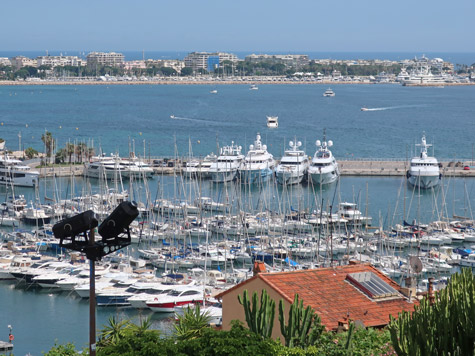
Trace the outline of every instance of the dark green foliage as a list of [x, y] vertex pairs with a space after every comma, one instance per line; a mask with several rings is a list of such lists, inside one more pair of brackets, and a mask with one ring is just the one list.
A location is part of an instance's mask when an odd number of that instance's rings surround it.
[[85, 353], [80, 353], [80, 352], [76, 350], [75, 346], [71, 343], [68, 343], [64, 345], [60, 345], [56, 344], [46, 353], [42, 353], [46, 356], [78, 356]]
[[260, 303], [258, 303], [258, 299], [257, 292], [253, 292], [252, 305], [249, 299], [248, 291], [244, 290], [243, 296], [239, 295], [238, 296], [239, 303], [244, 307], [246, 321], [250, 330], [265, 338], [271, 337], [274, 322], [275, 312], [275, 301], [269, 297], [265, 289], [261, 293]]
[[298, 294], [296, 294], [293, 303], [290, 307], [287, 324], [285, 319], [283, 299], [279, 301], [279, 319], [281, 328], [281, 332], [284, 338], [286, 346], [290, 347], [299, 346], [304, 348], [315, 344], [323, 332], [324, 328], [321, 324], [321, 319], [309, 305], [304, 309], [303, 304], [303, 300], [299, 300]]
[[37, 151], [31, 147], [29, 147], [25, 149], [25, 154], [28, 159], [31, 159], [38, 155], [38, 151]]
[[435, 294], [435, 301], [432, 306], [427, 298], [422, 301], [412, 314], [408, 312], [400, 313], [398, 319], [392, 318], [389, 328], [393, 345], [398, 355], [453, 355], [474, 355], [475, 345], [475, 278], [470, 269], [465, 269], [460, 273], [452, 275], [446, 288]]

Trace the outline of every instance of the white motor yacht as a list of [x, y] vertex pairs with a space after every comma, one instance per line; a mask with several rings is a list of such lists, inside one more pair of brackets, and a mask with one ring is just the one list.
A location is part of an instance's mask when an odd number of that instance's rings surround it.
[[299, 142], [291, 141], [289, 143], [290, 149], [286, 150], [284, 155], [281, 160], [276, 169], [276, 177], [279, 184], [297, 184], [301, 183], [304, 177], [307, 173], [308, 168], [309, 164], [307, 156], [304, 151], [299, 149], [303, 143]]
[[333, 143], [330, 139], [327, 143], [325, 132], [323, 141], [317, 140], [316, 145], [318, 148], [309, 166], [308, 171], [310, 178], [314, 184], [318, 184], [322, 185], [331, 183], [337, 180], [340, 174], [337, 162], [329, 148], [333, 146]]
[[241, 181], [244, 183], [257, 183], [265, 181], [274, 173], [275, 165], [275, 161], [272, 154], [267, 151], [267, 146], [262, 144], [260, 134], [258, 133], [253, 145], [250, 145], [249, 150], [242, 164], [240, 169]]
[[39, 172], [31, 169], [28, 165], [26, 165], [20, 160], [11, 158], [6, 151], [0, 151], [0, 185], [33, 187], [38, 185], [39, 177]]
[[347, 224], [352, 225], [356, 225], [356, 224], [365, 226], [366, 225], [371, 225], [372, 217], [363, 216], [360, 210], [357, 209], [357, 205], [355, 203], [343, 202], [339, 204], [338, 215], [342, 219], [346, 220]]
[[231, 181], [235, 178], [242, 162], [245, 156], [241, 153], [242, 147], [235, 145], [233, 141], [230, 146], [225, 146], [220, 149], [220, 154], [216, 160], [216, 161], [212, 163], [209, 169], [209, 173], [213, 182], [221, 183]]
[[334, 91], [330, 88], [328, 88], [323, 94], [324, 97], [334, 97], [335, 95]]
[[267, 127], [272, 128], [278, 128], [278, 116], [267, 116]]
[[97, 178], [111, 179], [120, 178], [129, 178], [132, 176], [135, 178], [150, 178], [153, 174], [153, 169], [146, 163], [131, 153], [131, 157], [127, 159], [122, 158], [117, 155], [112, 155], [108, 157], [104, 155], [92, 157], [91, 161], [85, 164], [84, 173], [87, 177]]
[[427, 152], [427, 148], [433, 145], [427, 144], [426, 141], [425, 134], [423, 134], [421, 144], [416, 144], [416, 146], [420, 146], [421, 150], [420, 155], [411, 159], [410, 168], [407, 172], [407, 178], [409, 183], [416, 187], [419, 187], [423, 189], [426, 189], [434, 187], [438, 185], [441, 179], [441, 176], [437, 159], [433, 157], [429, 157]]

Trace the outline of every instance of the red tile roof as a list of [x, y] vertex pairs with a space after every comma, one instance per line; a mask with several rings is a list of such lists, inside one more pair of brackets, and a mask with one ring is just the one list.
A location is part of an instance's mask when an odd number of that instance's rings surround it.
[[251, 280], [258, 278], [275, 290], [288, 302], [292, 303], [296, 292], [303, 301], [305, 306], [310, 305], [318, 313], [327, 329], [337, 329], [339, 321], [349, 318], [354, 321], [361, 320], [366, 327], [385, 326], [389, 321], [390, 314], [396, 317], [398, 313], [404, 310], [409, 311], [413, 310], [416, 300], [410, 301], [403, 296], [395, 298], [373, 300], [346, 279], [349, 273], [372, 272], [399, 292], [401, 287], [370, 264], [357, 264], [351, 265], [290, 272], [270, 273], [261, 273], [242, 283], [218, 295], [220, 297], [237, 288], [241, 288]]

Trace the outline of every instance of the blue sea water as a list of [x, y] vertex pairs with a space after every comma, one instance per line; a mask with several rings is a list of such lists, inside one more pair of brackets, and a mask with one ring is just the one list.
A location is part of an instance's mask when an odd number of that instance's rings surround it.
[[[6, 139], [9, 149], [18, 149], [20, 133], [22, 148], [31, 147], [43, 152], [41, 135], [49, 130], [62, 148], [66, 142], [80, 141], [95, 145], [96, 152], [118, 152], [125, 156], [134, 147], [137, 154], [149, 156], [187, 156], [190, 139], [194, 155], [201, 156], [217, 151], [217, 145], [226, 145], [233, 141], [247, 149], [258, 131], [274, 156], [281, 156], [289, 140], [296, 136], [310, 156], [315, 152], [315, 140], [321, 139], [324, 128], [334, 144], [333, 151], [337, 158], [405, 158], [413, 152], [414, 145], [425, 131], [429, 143], [434, 144], [434, 154], [441, 159], [453, 159], [472, 158], [475, 127], [475, 86], [464, 86], [437, 88], [410, 88], [397, 85], [334, 85], [336, 96], [331, 98], [321, 96], [326, 88], [321, 85], [260, 85], [258, 90], [251, 90], [245, 85], [102, 85], [92, 86], [0, 86], [0, 137]], [[266, 115], [279, 115], [279, 129], [266, 128]], [[367, 112], [359, 111], [362, 106], [379, 110]], [[210, 94], [210, 89], [218, 89], [218, 94]]]
[[[274, 156], [281, 156], [289, 140], [299, 139], [309, 156], [315, 153], [315, 140], [322, 138], [323, 128], [334, 143], [332, 150], [337, 159], [378, 158], [404, 159], [411, 156], [414, 146], [425, 130], [429, 143], [434, 143], [434, 153], [439, 159], [450, 160], [471, 159], [475, 140], [475, 87], [411, 88], [394, 85], [333, 85], [336, 97], [324, 98], [325, 85], [259, 85], [259, 90], [251, 90], [245, 85], [103, 85], [98, 86], [0, 86], [0, 137], [5, 138], [9, 149], [18, 150], [20, 132], [22, 146], [42, 150], [41, 136], [46, 130], [51, 132], [61, 147], [67, 142], [86, 142], [105, 152], [119, 152], [123, 157], [135, 146], [136, 154], [148, 156], [187, 156], [191, 140], [194, 155], [203, 156], [234, 140], [246, 150], [258, 131]], [[418, 192], [405, 185], [405, 178], [343, 177], [340, 182], [315, 193], [309, 186], [284, 188], [269, 184], [263, 189], [238, 187], [233, 184], [217, 185], [206, 182], [200, 187], [203, 195], [212, 196], [214, 200], [232, 202], [245, 195], [246, 210], [277, 209], [281, 205], [287, 210], [304, 208], [315, 209], [322, 198], [326, 207], [342, 201], [358, 202], [359, 208], [373, 217], [373, 225], [387, 227], [413, 218], [427, 223], [442, 216], [462, 215], [471, 217], [471, 207], [475, 204], [474, 179], [444, 178], [442, 188], [435, 191]], [[56, 340], [61, 344], [72, 340], [79, 348], [86, 346], [88, 338], [88, 304], [70, 295], [19, 289], [10, 283], [0, 283], [0, 321], [5, 327], [3, 334], [0, 324], [0, 339], [7, 340], [9, 323], [14, 329], [16, 355], [32, 354], [39, 355], [53, 346]], [[151, 198], [192, 198], [198, 194], [197, 182], [176, 180], [170, 176], [159, 176], [148, 182]], [[41, 181], [39, 197], [50, 196], [55, 189], [63, 199], [71, 194], [72, 186], [69, 178], [54, 180], [50, 179]], [[140, 315], [131, 309], [97, 308], [97, 325], [99, 330], [111, 314], [138, 319]], [[91, 186], [94, 193], [99, 191], [99, 183], [76, 178], [75, 185], [76, 196]], [[126, 188], [134, 192], [136, 199], [143, 199], [146, 190], [143, 185], [126, 183]], [[279, 128], [269, 130], [266, 126], [266, 115], [279, 115]], [[153, 315], [154, 326], [161, 329], [171, 328], [162, 315]], [[17, 189], [33, 202], [36, 195], [33, 189]], [[359, 111], [362, 106], [379, 110], [367, 112]], [[209, 94], [212, 89], [218, 90], [217, 94]]]

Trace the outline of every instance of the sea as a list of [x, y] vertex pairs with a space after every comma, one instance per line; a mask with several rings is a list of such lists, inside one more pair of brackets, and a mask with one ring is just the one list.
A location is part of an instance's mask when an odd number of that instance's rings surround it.
[[[336, 97], [322, 97], [329, 85], [309, 84], [258, 85], [258, 90], [250, 90], [248, 85], [92, 85], [0, 86], [0, 134], [10, 150], [32, 147], [43, 153], [41, 137], [46, 131], [51, 132], [59, 148], [71, 143], [83, 142], [94, 147], [97, 153], [117, 153], [127, 157], [131, 151], [144, 158], [204, 156], [234, 142], [246, 152], [259, 132], [272, 155], [280, 158], [291, 140], [302, 141], [302, 148], [312, 157], [316, 149], [315, 140], [322, 140], [325, 129], [326, 138], [333, 141], [332, 152], [338, 160], [380, 159], [389, 160], [406, 160], [416, 154], [415, 144], [420, 142], [423, 132], [432, 146], [429, 153], [444, 162], [470, 161], [473, 167], [475, 135], [475, 86], [419, 87], [405, 87], [393, 84], [379, 84], [331, 85]], [[242, 188], [233, 183], [222, 185], [187, 180], [179, 176], [157, 176], [146, 182], [136, 181], [123, 183], [136, 200], [147, 201], [145, 197], [192, 200], [200, 194], [210, 196], [216, 201], [233, 203], [244, 198], [244, 208], [248, 211], [317, 209], [321, 206], [328, 210], [332, 205], [333, 213], [340, 201], [356, 202], [362, 212], [373, 217], [373, 225], [385, 228], [415, 220], [425, 223], [444, 217], [462, 216], [471, 217], [475, 199], [474, 178], [454, 178], [449, 174], [443, 177], [441, 186], [434, 190], [420, 192], [407, 185], [404, 177], [342, 177], [340, 181], [321, 190], [305, 185], [282, 188], [271, 181], [263, 187]], [[11, 282], [0, 282], [0, 340], [7, 340], [10, 324], [15, 338], [14, 355], [40, 355], [57, 343], [73, 342], [78, 348], [88, 347], [88, 303], [70, 294], [20, 288]], [[44, 197], [64, 199], [90, 192], [100, 192], [104, 187], [98, 181], [77, 178], [42, 179], [38, 189], [20, 188], [14, 193], [24, 194], [29, 202], [44, 201]], [[151, 314], [124, 308], [97, 307], [97, 328], [101, 329], [111, 315], [138, 320]], [[174, 328], [169, 315], [153, 314], [154, 327], [169, 332]], [[279, 116], [279, 127], [275, 129], [266, 128], [267, 115]], [[0, 196], [11, 194], [4, 188], [0, 188]], [[363, 112], [361, 106], [376, 110]], [[131, 253], [136, 252], [137, 246], [130, 246]]]

